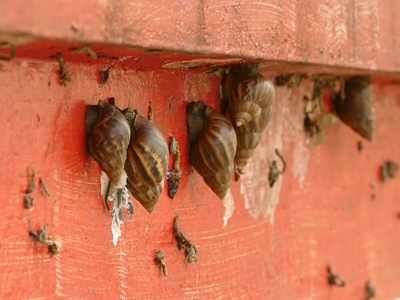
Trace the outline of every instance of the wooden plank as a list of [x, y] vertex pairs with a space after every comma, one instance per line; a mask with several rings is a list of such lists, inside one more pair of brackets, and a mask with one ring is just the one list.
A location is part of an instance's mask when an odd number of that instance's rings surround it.
[[147, 48], [159, 48], [179, 51], [200, 52], [295, 62], [305, 62], [386, 71], [398, 71], [400, 64], [399, 49], [400, 24], [395, 12], [400, 11], [399, 2], [395, 0], [386, 1], [372, 0], [311, 0], [307, 1], [293, 0], [234, 1], [230, 0], [194, 0], [190, 1], [174, 0], [153, 1], [149, 0], [135, 1], [124, 0], [118, 1], [108, 1], [92, 0], [74, 3], [58, 0], [41, 0], [31, 1], [18, 0], [0, 2], [2, 17], [0, 21], [0, 32], [23, 32], [36, 36], [54, 39], [72, 39], [132, 45]]

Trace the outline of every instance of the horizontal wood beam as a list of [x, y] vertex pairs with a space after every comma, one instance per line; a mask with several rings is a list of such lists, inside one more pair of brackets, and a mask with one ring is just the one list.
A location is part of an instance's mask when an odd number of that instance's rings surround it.
[[400, 20], [396, 16], [396, 12], [400, 11], [400, 2], [395, 0], [351, 0], [310, 0], [306, 1], [294, 0], [243, 1], [219, 0], [201, 0], [117, 1], [96, 0], [78, 1], [45, 0], [35, 1], [16, 0], [0, 2], [0, 32], [22, 32], [31, 35], [54, 39], [83, 40], [189, 52], [227, 55], [276, 61], [297, 62], [392, 72], [396, 72], [400, 66]]

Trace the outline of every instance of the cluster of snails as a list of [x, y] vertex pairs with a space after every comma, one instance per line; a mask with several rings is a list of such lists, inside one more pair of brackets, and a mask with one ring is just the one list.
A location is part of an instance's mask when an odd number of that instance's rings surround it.
[[[188, 129], [190, 146], [190, 159], [192, 164], [204, 179], [208, 186], [222, 199], [230, 188], [232, 178], [234, 173], [238, 179], [252, 154], [260, 141], [262, 133], [269, 121], [271, 112], [271, 106], [275, 93], [274, 85], [269, 81], [264, 79], [255, 65], [239, 65], [231, 68], [223, 81], [223, 97], [222, 114], [215, 111], [201, 101], [190, 103], [187, 108]], [[125, 188], [151, 213], [162, 191], [164, 179], [166, 178], [169, 153], [168, 145], [159, 129], [151, 121], [140, 115], [137, 111], [130, 109], [121, 110], [116, 107], [112, 97], [107, 101], [101, 101], [96, 105], [90, 105], [87, 110], [86, 119], [89, 152], [110, 179], [110, 183], [106, 198], [106, 204], [108, 198], [114, 199], [119, 206], [123, 201]], [[172, 195], [176, 193], [176, 183]]]
[[[224, 199], [231, 185], [232, 178], [239, 179], [261, 139], [262, 134], [271, 118], [271, 109], [276, 93], [274, 84], [262, 76], [257, 65], [240, 64], [231, 67], [222, 80], [222, 99], [221, 114], [201, 101], [190, 102], [187, 107], [187, 122], [190, 152], [190, 161], [194, 168], [203, 178], [206, 183], [219, 198]], [[110, 179], [109, 196], [118, 203], [124, 202], [121, 198], [126, 188], [150, 213], [159, 199], [166, 177], [172, 188], [169, 195], [174, 196], [178, 187], [181, 173], [178, 166], [167, 176], [169, 149], [166, 141], [159, 129], [154, 125], [150, 118], [146, 119], [136, 111], [129, 108], [122, 111], [116, 107], [112, 99], [108, 101], [101, 101], [96, 105], [89, 106], [87, 113], [88, 148], [90, 153]], [[366, 138], [371, 139], [374, 126], [370, 94], [369, 81], [362, 77], [352, 77], [344, 81], [342, 91], [334, 96], [334, 103], [336, 112], [340, 119]], [[172, 153], [180, 152], [172, 142]], [[176, 161], [179, 166], [179, 157]]]
[[101, 168], [107, 175], [110, 181], [106, 201], [108, 197], [119, 202], [126, 187], [134, 198], [138, 200], [148, 212], [152, 212], [160, 196], [167, 171], [169, 152], [167, 142], [158, 128], [154, 125], [152, 121], [142, 116], [136, 111], [129, 108], [122, 111], [116, 107], [112, 97], [106, 101], [101, 101], [96, 105], [92, 105], [87, 108], [86, 121], [88, 140], [88, 149], [90, 154], [99, 164]]
[[[190, 142], [190, 159], [192, 164], [212, 190], [222, 199], [226, 194], [230, 187], [233, 174], [237, 180], [244, 171], [249, 159], [254, 152], [261, 139], [262, 134], [270, 119], [272, 103], [275, 97], [275, 88], [272, 82], [266, 79], [260, 74], [256, 65], [238, 65], [231, 68], [229, 73], [225, 76], [222, 82], [222, 92], [223, 96], [222, 109], [221, 115], [202, 102], [193, 102], [188, 105], [187, 113], [188, 127]], [[340, 91], [334, 93], [333, 101], [335, 114], [347, 125], [363, 137], [371, 141], [375, 127], [375, 118], [371, 95], [370, 78], [365, 76], [354, 76], [342, 80]], [[276, 174], [270, 171], [270, 187], [274, 185]], [[286, 166], [284, 159], [279, 155], [284, 166], [279, 173], [283, 173]]]
[[233, 176], [238, 180], [254, 151], [261, 139], [262, 134], [270, 119], [272, 102], [275, 96], [275, 88], [271, 81], [265, 79], [260, 73], [257, 65], [238, 65], [232, 67], [222, 81], [222, 114], [217, 112], [202, 102], [191, 102], [187, 108], [187, 117], [190, 148], [190, 159], [191, 163], [207, 184], [219, 198], [223, 199], [229, 190]]

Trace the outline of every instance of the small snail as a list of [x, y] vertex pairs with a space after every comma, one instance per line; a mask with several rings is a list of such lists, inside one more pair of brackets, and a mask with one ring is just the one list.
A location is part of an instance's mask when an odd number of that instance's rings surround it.
[[347, 125], [364, 138], [370, 141], [372, 141], [375, 128], [375, 115], [371, 93], [370, 80], [368, 77], [356, 76], [345, 80], [344, 84], [343, 91], [336, 94], [333, 101], [336, 112], [339, 118]]
[[229, 120], [202, 102], [190, 102], [187, 109], [189, 139], [190, 141], [190, 160], [192, 164], [197, 171], [203, 178], [209, 187], [222, 199], [224, 198], [231, 185], [231, 181], [234, 170], [234, 159], [237, 147], [237, 140], [235, 132]]
[[129, 123], [119, 109], [115, 107], [113, 98], [110, 98], [108, 102], [104, 101], [99, 101], [98, 105], [90, 105], [87, 110], [86, 117], [86, 126], [88, 137], [88, 149], [90, 154], [98, 163], [103, 171], [106, 173], [110, 180], [109, 195], [114, 195], [118, 189], [123, 189], [126, 184], [126, 175], [124, 168], [127, 155], [127, 151], [131, 134]]
[[253, 65], [238, 65], [231, 68], [229, 73], [225, 77], [222, 84], [223, 102], [223, 110], [225, 115], [229, 116], [237, 133], [238, 145], [235, 161], [235, 173], [237, 179], [242, 173], [247, 163], [261, 139], [262, 132], [266, 127], [270, 119], [272, 102], [275, 96], [275, 88], [272, 82], [265, 79], [259, 72], [257, 66]]
[[125, 168], [128, 178], [128, 188], [131, 193], [143, 206], [148, 212], [152, 212], [158, 200], [162, 190], [165, 177], [167, 172], [169, 152], [168, 146], [166, 141], [159, 129], [151, 122], [136, 112], [128, 108], [123, 112], [131, 127], [132, 135], [128, 150]]

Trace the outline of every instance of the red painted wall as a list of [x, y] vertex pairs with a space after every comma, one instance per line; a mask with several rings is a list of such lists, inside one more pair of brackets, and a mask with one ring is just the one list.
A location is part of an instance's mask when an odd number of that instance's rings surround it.
[[[364, 143], [364, 152], [357, 152], [356, 144], [359, 139], [353, 132], [338, 122], [328, 130], [325, 144], [316, 148], [309, 148], [302, 129], [303, 107], [302, 96], [311, 92], [311, 84], [307, 81], [296, 89], [279, 88], [274, 108], [274, 116], [247, 174], [240, 183], [233, 184], [234, 212], [227, 225], [223, 227], [224, 207], [188, 164], [184, 110], [188, 101], [200, 98], [217, 107], [219, 78], [213, 75], [192, 71], [113, 69], [108, 83], [103, 86], [96, 81], [96, 71], [103, 66], [67, 63], [73, 81], [65, 87], [58, 85], [55, 62], [24, 59], [16, 59], [0, 64], [1, 112], [2, 139], [0, 143], [2, 174], [0, 189], [2, 197], [0, 258], [0, 293], [2, 299], [62, 298], [69, 299], [113, 299], [117, 298], [148, 299], [213, 299], [217, 298], [274, 299], [362, 299], [364, 282], [369, 278], [377, 287], [380, 299], [392, 299], [400, 293], [398, 284], [400, 256], [396, 248], [400, 238], [396, 233], [400, 222], [395, 216], [400, 209], [397, 197], [398, 179], [383, 185], [377, 183], [377, 168], [384, 159], [400, 160], [395, 134], [400, 128], [398, 116], [400, 90], [397, 86], [377, 83], [375, 88], [378, 131], [373, 144]], [[154, 119], [165, 135], [175, 134], [181, 145], [183, 174], [181, 189], [174, 200], [167, 199], [165, 191], [152, 216], [137, 204], [134, 217], [123, 226], [123, 237], [118, 247], [113, 247], [111, 242], [110, 217], [104, 210], [99, 195], [99, 168], [86, 152], [84, 130], [84, 106], [113, 95], [121, 107], [130, 105], [145, 113], [149, 99], [153, 102]], [[198, 264], [186, 265], [182, 254], [177, 251], [172, 235], [172, 220], [175, 215], [180, 215], [183, 228], [199, 248], [200, 258]], [[35, 192], [35, 204], [32, 212], [22, 208], [23, 191], [26, 187], [26, 169], [30, 165], [47, 183], [51, 198], [46, 198]], [[62, 245], [60, 254], [51, 258], [43, 247], [35, 246], [28, 236], [29, 222], [35, 228], [47, 223], [49, 231]], [[267, 186], [267, 167], [275, 147], [282, 149], [290, 167], [283, 178], [271, 191]], [[326, 282], [325, 266], [329, 263], [348, 282], [345, 289], [329, 288]], [[159, 249], [166, 251], [169, 276], [161, 279], [158, 268], [153, 264], [153, 252]], [[376, 200], [371, 200], [371, 193], [376, 193]]]
[[[0, 61], [0, 129], [0, 200], [0, 299], [365, 299], [364, 284], [369, 278], [377, 291], [377, 299], [400, 299], [400, 253], [397, 249], [400, 205], [398, 197], [399, 178], [380, 184], [376, 172], [386, 158], [400, 162], [400, 141], [395, 137], [400, 128], [400, 87], [380, 72], [398, 71], [398, 22], [394, 14], [398, 1], [313, 1], [288, 1], [242, 2], [160, 1], [158, 6], [149, 2], [109, 1], [93, 1], [78, 3], [73, 7], [62, 1], [41, 1], [41, 5], [19, 1], [1, 1], [0, 38], [18, 43], [17, 58], [10, 61]], [[263, 72], [267, 76], [300, 69], [295, 61], [330, 64], [334, 69], [311, 64], [299, 66], [308, 72], [352, 72], [359, 67], [381, 76], [374, 81], [377, 132], [373, 143], [363, 142], [364, 150], [359, 152], [356, 145], [360, 138], [339, 121], [327, 130], [325, 143], [318, 147], [311, 147], [303, 131], [304, 106], [303, 97], [312, 93], [312, 81], [305, 80], [297, 89], [280, 87], [273, 108], [273, 116], [246, 174], [232, 188], [234, 204], [222, 202], [214, 196], [188, 162], [185, 110], [187, 102], [201, 98], [214, 107], [219, 107], [219, 77], [200, 68], [195, 70], [165, 68], [165, 64], [199, 57], [160, 52], [150, 53], [125, 47], [97, 44], [92, 48], [109, 56], [124, 57], [122, 62], [105, 57], [95, 61], [69, 50], [77, 41], [69, 43], [37, 37], [65, 39], [72, 38], [186, 50], [207, 51], [213, 54], [233, 54], [268, 59], [286, 59], [285, 63], [267, 61]], [[174, 133], [181, 145], [183, 177], [177, 197], [172, 201], [164, 193], [151, 216], [135, 201], [135, 215], [123, 225], [122, 239], [116, 248], [111, 243], [111, 217], [104, 210], [100, 194], [100, 169], [86, 153], [84, 127], [85, 106], [109, 96], [115, 97], [119, 107], [133, 106], [145, 114], [148, 103], [152, 101], [155, 122], [166, 136]], [[199, 262], [191, 265], [185, 264], [183, 254], [178, 251], [172, 235], [172, 219], [180, 215], [182, 228], [199, 249]], [[26, 211], [22, 204], [28, 166], [46, 181], [51, 196], [47, 199], [36, 190], [34, 208]], [[59, 255], [50, 257], [45, 247], [36, 244], [28, 237], [28, 230], [44, 225], [61, 246]], [[268, 186], [268, 168], [275, 148], [280, 148], [288, 163], [288, 170], [271, 190]], [[59, 85], [57, 76], [58, 64], [49, 56], [59, 51], [64, 53], [72, 81], [65, 87]], [[327, 263], [346, 280], [347, 286], [343, 289], [328, 286], [326, 276]], [[153, 260], [154, 252], [160, 248], [166, 253], [168, 277], [163, 278]], [[29, 32], [31, 43], [20, 45], [8, 32]], [[106, 85], [98, 84], [98, 71], [114, 63]], [[253, 35], [257, 43], [247, 41]], [[312, 26], [323, 21], [326, 26]], [[79, 31], [69, 29], [72, 23]]]

